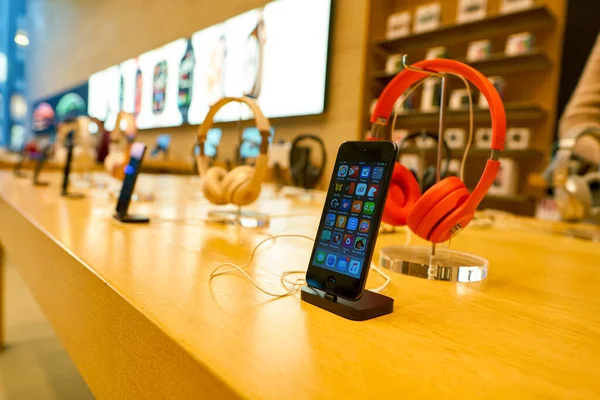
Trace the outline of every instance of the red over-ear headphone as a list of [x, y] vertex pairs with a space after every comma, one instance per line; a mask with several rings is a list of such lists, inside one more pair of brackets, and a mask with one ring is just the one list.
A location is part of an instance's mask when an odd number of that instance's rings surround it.
[[[477, 207], [493, 183], [500, 167], [499, 154], [504, 148], [506, 129], [505, 111], [500, 96], [490, 81], [482, 74], [468, 65], [450, 59], [434, 59], [417, 62], [414, 67], [438, 73], [448, 73], [461, 75], [478, 88], [486, 99], [490, 107], [492, 130], [491, 156], [487, 162], [482, 177], [471, 194], [463, 183], [458, 177], [447, 177], [438, 182], [422, 195], [418, 183], [410, 171], [399, 163], [395, 164], [390, 187], [384, 210], [383, 221], [394, 226], [407, 225], [417, 236], [435, 243], [444, 242], [464, 228], [472, 220]], [[386, 125], [396, 101], [406, 90], [419, 81], [430, 76], [426, 73], [404, 68], [386, 87], [378, 100], [371, 118], [373, 134]]]

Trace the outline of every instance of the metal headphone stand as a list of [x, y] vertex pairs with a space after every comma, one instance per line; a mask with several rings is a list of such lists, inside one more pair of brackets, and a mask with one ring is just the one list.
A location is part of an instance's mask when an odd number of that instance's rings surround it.
[[[467, 283], [480, 282], [486, 279], [487, 276], [489, 261], [481, 257], [470, 253], [456, 251], [446, 247], [436, 248], [436, 244], [432, 243], [430, 247], [422, 246], [398, 245], [381, 248], [379, 264], [383, 267], [407, 275], [419, 277], [431, 280], [437, 280]], [[441, 178], [441, 168], [444, 137], [448, 73], [441, 73], [412, 66], [407, 63], [407, 54], [402, 56], [402, 66], [406, 69], [441, 78], [437, 156], [436, 169], [436, 184]]]
[[[230, 225], [237, 225], [242, 227], [255, 229], [268, 227], [270, 224], [270, 216], [257, 211], [245, 210], [242, 206], [238, 206], [236, 209], [216, 210], [212, 210], [207, 213], [206, 222]], [[241, 141], [242, 135], [242, 105], [240, 102], [239, 107], [239, 117], [237, 123], [238, 136]]]

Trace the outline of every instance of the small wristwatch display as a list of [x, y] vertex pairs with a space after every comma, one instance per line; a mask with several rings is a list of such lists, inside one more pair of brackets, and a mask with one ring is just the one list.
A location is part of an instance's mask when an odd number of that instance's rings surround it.
[[193, 71], [195, 63], [195, 59], [191, 42], [189, 40], [186, 51], [180, 63], [179, 91], [178, 92], [178, 107], [181, 112], [184, 121], [187, 121], [187, 114], [191, 101], [193, 78]]
[[210, 56], [207, 78], [207, 100], [209, 105], [212, 105], [224, 96], [224, 69], [227, 49], [226, 48], [226, 39], [224, 34], [222, 34], [214, 44]]
[[158, 62], [154, 69], [153, 97], [153, 112], [156, 114], [160, 113], [164, 110], [165, 106], [166, 87], [167, 81], [167, 64], [166, 60], [161, 60], [163, 61]]
[[136, 62], [137, 66], [136, 68], [135, 83], [135, 89], [134, 110], [134, 114], [137, 118], [141, 110], [142, 88], [142, 73], [139, 64], [139, 62], [136, 58]]
[[266, 39], [266, 33], [263, 15], [263, 11], [261, 8], [258, 21], [256, 26], [247, 38], [245, 49], [245, 56], [243, 90], [244, 95], [256, 99], [260, 96], [261, 90], [263, 68], [264, 50], [264, 46]]

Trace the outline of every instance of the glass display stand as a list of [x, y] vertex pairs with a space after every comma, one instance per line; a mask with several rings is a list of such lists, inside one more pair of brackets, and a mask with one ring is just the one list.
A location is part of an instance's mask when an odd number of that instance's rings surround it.
[[259, 212], [249, 210], [245, 210], [240, 207], [237, 209], [213, 210], [208, 212], [207, 222], [231, 225], [238, 225], [247, 228], [265, 228], [270, 226], [270, 216]]
[[405, 246], [400, 245], [381, 248], [380, 257], [380, 266], [407, 275], [433, 280], [467, 283], [474, 282], [481, 282], [487, 278], [489, 261], [479, 256], [438, 246], [434, 256], [431, 255], [431, 246]]

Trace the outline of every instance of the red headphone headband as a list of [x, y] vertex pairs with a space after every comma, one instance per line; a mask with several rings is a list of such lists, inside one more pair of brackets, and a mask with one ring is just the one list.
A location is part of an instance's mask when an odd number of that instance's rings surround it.
[[[450, 73], [461, 75], [479, 89], [486, 99], [490, 107], [492, 127], [492, 143], [491, 148], [500, 151], [504, 149], [506, 129], [506, 120], [505, 111], [500, 97], [497, 91], [490, 81], [482, 74], [473, 68], [457, 61], [446, 59], [434, 59], [430, 60], [425, 60], [415, 63], [414, 66], [419, 68], [441, 73]], [[412, 70], [404, 69], [387, 85], [378, 100], [371, 118], [371, 122], [374, 123], [381, 119], [388, 121], [396, 101], [400, 96], [414, 84], [430, 75]]]

